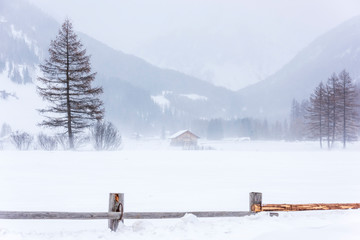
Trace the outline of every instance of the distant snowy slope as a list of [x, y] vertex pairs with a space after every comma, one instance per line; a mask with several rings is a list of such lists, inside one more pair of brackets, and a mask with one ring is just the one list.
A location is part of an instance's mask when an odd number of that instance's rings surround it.
[[[193, 119], [227, 118], [242, 117], [268, 118], [270, 120], [282, 120], [288, 116], [292, 98], [300, 100], [307, 98], [317, 84], [321, 81], [325, 81], [334, 72], [338, 72], [346, 68], [354, 79], [358, 79], [360, 75], [360, 17], [356, 17], [321, 36], [302, 51], [291, 61], [275, 74], [261, 82], [236, 92], [212, 85], [197, 78], [172, 70], [159, 68], [135, 56], [114, 49], [102, 43], [83, 33], [78, 34], [91, 57], [93, 71], [98, 72], [96, 84], [104, 88], [103, 98], [105, 103], [107, 119], [116, 123], [123, 130], [127, 129], [130, 133], [138, 131], [154, 134], [159, 134], [161, 129], [173, 131], [180, 129], [189, 128]], [[38, 65], [45, 59], [50, 41], [56, 37], [60, 24], [24, 0], [0, 0], [0, 75], [0, 99], [2, 106], [10, 102], [11, 94], [16, 94], [19, 90], [15, 88], [9, 89], [8, 80], [21, 86], [30, 88], [29, 94], [36, 95], [33, 84], [39, 72]], [[25, 105], [19, 105], [18, 112], [24, 112], [32, 107]], [[0, 117], [0, 125], [6, 118]], [[7, 102], [3, 99], [9, 97]]]
[[[177, 70], [210, 82], [218, 86], [223, 86], [233, 90], [238, 90], [250, 84], [254, 84], [264, 79], [278, 70], [292, 58], [296, 54], [301, 42], [294, 36], [286, 35], [286, 44], [284, 44], [285, 36], [279, 36], [279, 33], [273, 28], [265, 30], [260, 27], [250, 19], [246, 21], [241, 21], [236, 17], [231, 17], [235, 10], [226, 11], [229, 15], [224, 14], [224, 12], [218, 11], [214, 14], [219, 16], [219, 19], [215, 19], [213, 14], [209, 22], [199, 16], [193, 23], [187, 18], [188, 26], [176, 28], [176, 26], [134, 49], [135, 53], [142, 57], [159, 66]], [[206, 14], [209, 5], [211, 6], [215, 1], [210, 1], [200, 6], [198, 10], [203, 8], [202, 13]], [[238, 4], [243, 1], [231, 1], [227, 4], [223, 4], [226, 8]], [[197, 26], [197, 21], [205, 21], [201, 27]], [[266, 16], [263, 16], [258, 22], [266, 21]], [[243, 9], [236, 12], [240, 16]]]
[[291, 100], [294, 98], [301, 100], [309, 97], [314, 88], [322, 81], [327, 81], [327, 78], [334, 72], [338, 72], [344, 69], [350, 72], [351, 77], [356, 80], [360, 78], [360, 17], [356, 17], [342, 24], [321, 36], [313, 42], [279, 71], [265, 80], [241, 90], [237, 92], [241, 98], [241, 102], [244, 108], [243, 114], [258, 117], [269, 117], [273, 119], [282, 119], [288, 116], [290, 109]]
[[55, 21], [25, 1], [21, 0], [9, 1], [11, 0], [1, 0], [0, 5], [0, 73], [7, 69], [8, 75], [11, 80], [17, 83], [31, 83], [36, 76], [36, 69], [40, 60], [42, 60], [47, 53], [46, 49], [50, 42], [50, 38], [56, 34], [58, 25]]
[[13, 130], [18, 130], [36, 133], [40, 131], [36, 124], [42, 121], [36, 109], [41, 109], [44, 105], [44, 103], [38, 95], [34, 94], [36, 90], [35, 85], [31, 84], [18, 84], [12, 81], [9, 77], [9, 67], [7, 66], [4, 71], [0, 75], [0, 128], [3, 123], [10, 124]]
[[46, 53], [46, 47], [50, 41], [50, 37], [56, 34], [58, 24], [39, 10], [26, 2], [21, 0], [12, 1], [8, 0], [1, 0], [0, 3], [0, 126], [4, 123], [9, 124], [13, 130], [21, 130], [34, 133], [39, 131], [36, 125], [41, 119], [36, 109], [41, 108], [44, 104], [41, 99], [36, 93], [35, 86], [33, 83], [39, 73], [39, 69], [38, 64], [44, 57]]
[[[196, 118], [231, 117], [234, 111], [233, 101], [234, 93], [223, 88], [216, 87], [202, 80], [171, 70], [158, 68], [137, 57], [115, 50], [83, 33], [78, 34], [91, 57], [92, 69], [98, 73], [96, 83], [104, 88], [104, 99], [107, 119], [113, 121], [124, 129], [160, 132], [161, 128], [169, 124], [177, 130], [178, 126], [173, 126], [175, 122], [182, 124]], [[10, 92], [16, 94], [21, 101], [22, 95], [17, 93], [21, 88], [28, 89], [29, 94], [36, 95], [34, 84], [39, 72], [38, 66], [46, 58], [50, 41], [55, 38], [60, 26], [55, 20], [24, 0], [0, 0], [0, 96], [8, 97]], [[168, 93], [166, 97], [169, 102], [168, 106], [159, 105], [157, 100], [152, 97], [160, 95], [164, 92]], [[20, 113], [28, 109], [36, 110], [26, 104], [17, 106], [16, 110]], [[0, 99], [2, 107], [8, 104], [7, 108], [14, 108], [10, 100], [4, 101]], [[18, 84], [9, 91], [8, 80]], [[207, 101], [200, 101], [188, 96], [201, 96]], [[7, 121], [4, 117], [0, 117], [0, 124]], [[25, 115], [23, 119], [29, 119]], [[76, 23], [73, 24], [76, 30]]]
[[[104, 88], [105, 94], [111, 93], [105, 97], [112, 99], [116, 96], [116, 88], [121, 94], [122, 90], [123, 82], [143, 92], [143, 96], [138, 96], [145, 106], [155, 103], [151, 97], [166, 93], [169, 104], [168, 112], [175, 112], [185, 118], [204, 117], [204, 118], [221, 117], [232, 117], [237, 109], [234, 104], [235, 93], [224, 88], [214, 86], [211, 84], [191, 76], [172, 70], [158, 68], [137, 57], [117, 51], [94, 39], [84, 34], [80, 34], [81, 39], [91, 55], [94, 68], [98, 73], [98, 80]], [[112, 102], [107, 101], [108, 107], [111, 115], [117, 118], [121, 117], [114, 107]], [[199, 101], [183, 96], [193, 94], [205, 97], [208, 101]], [[121, 107], [125, 109], [129, 102], [123, 102]], [[142, 112], [145, 114], [154, 114], [154, 112]], [[158, 106], [159, 111], [164, 106]]]

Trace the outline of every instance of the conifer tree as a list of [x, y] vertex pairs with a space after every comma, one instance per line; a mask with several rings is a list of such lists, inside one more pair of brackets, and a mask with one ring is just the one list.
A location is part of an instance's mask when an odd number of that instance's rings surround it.
[[338, 75], [334, 74], [328, 79], [326, 86], [321, 83], [314, 91], [310, 98], [310, 105], [307, 111], [306, 117], [307, 121], [307, 126], [313, 138], [315, 137], [320, 139], [320, 145], [322, 148], [322, 138], [326, 136], [328, 148], [332, 148], [335, 140], [341, 140], [345, 149], [347, 141], [351, 141], [356, 139], [358, 134], [360, 118], [358, 112], [358, 94], [356, 86], [353, 83], [349, 73], [344, 70]]
[[39, 83], [37, 87], [38, 92], [43, 99], [49, 101], [49, 106], [45, 109], [38, 110], [44, 115], [45, 120], [38, 125], [53, 128], [61, 128], [68, 136], [70, 150], [74, 148], [74, 136], [88, 127], [92, 125], [92, 122], [102, 120], [104, 112], [103, 103], [98, 97], [103, 91], [101, 87], [92, 87], [91, 85], [95, 78], [96, 73], [91, 73], [90, 56], [86, 55], [86, 51], [73, 29], [72, 23], [67, 19], [62, 25], [55, 40], [51, 41], [49, 49], [49, 57], [40, 67], [43, 74], [38, 79]]
[[324, 124], [324, 86], [322, 82], [321, 82], [314, 92], [310, 97], [310, 104], [308, 108], [307, 107], [307, 112], [306, 116], [308, 129], [310, 133], [310, 137], [313, 138], [318, 138], [319, 140], [320, 146], [322, 149], [322, 140], [324, 133], [323, 134]]
[[330, 119], [327, 120], [330, 121], [330, 127], [331, 127], [330, 131], [332, 135], [331, 138], [331, 146], [332, 148], [334, 143], [337, 138], [339, 126], [339, 79], [336, 73], [333, 73], [331, 77], [328, 80], [327, 84], [329, 87], [329, 91], [326, 93], [329, 95], [330, 101]]
[[358, 120], [359, 122], [359, 117], [356, 110], [357, 105], [356, 101], [357, 95], [356, 88], [352, 81], [352, 80], [349, 74], [345, 69], [339, 75], [339, 117], [341, 124], [340, 126], [341, 138], [343, 144], [343, 148], [346, 148], [346, 142], [348, 141], [355, 140], [357, 136], [356, 131], [359, 125]]
[[331, 148], [331, 142], [332, 130], [331, 126], [332, 126], [331, 118], [332, 114], [331, 99], [331, 92], [332, 92], [330, 87], [327, 83], [324, 87], [324, 99], [323, 103], [324, 113], [324, 134], [326, 138], [328, 150], [329, 149]]

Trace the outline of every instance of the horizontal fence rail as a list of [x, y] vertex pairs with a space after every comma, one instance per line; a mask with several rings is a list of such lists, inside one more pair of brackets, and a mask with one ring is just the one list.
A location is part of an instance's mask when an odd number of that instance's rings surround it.
[[339, 210], [356, 209], [360, 209], [360, 203], [334, 203], [302, 204], [262, 204], [262, 193], [252, 192], [250, 195], [250, 211], [255, 213], [262, 212], [267, 212], [290, 211], [303, 211], [324, 210]]
[[253, 215], [256, 214], [252, 212], [240, 211], [213, 211], [205, 212], [207, 211], [194, 212], [188, 211], [190, 212], [128, 212], [124, 213], [122, 219], [121, 217], [122, 213], [118, 212], [31, 212], [9, 211], [0, 211], [0, 219], [62, 219], [85, 220], [108, 219], [112, 219], [116, 220], [125, 219], [156, 219], [179, 218], [183, 217], [187, 214], [192, 214], [200, 218], [223, 217], [239, 217]]
[[176, 212], [124, 212], [124, 193], [110, 193], [109, 200], [109, 212], [51, 212], [29, 211], [25, 212], [21, 211], [0, 211], [0, 219], [46, 219], [50, 220], [54, 219], [63, 220], [69, 219], [70, 220], [95, 220], [108, 219], [108, 226], [112, 231], [116, 231], [120, 222], [122, 222], [126, 219], [160, 219], [179, 218], [183, 217], [187, 214], [192, 214], [199, 218], [204, 217], [204, 218], [221, 217], [241, 217], [256, 214], [255, 212], [247, 211], [198, 211]]
[[360, 208], [360, 204], [358, 203], [336, 204], [328, 204], [323, 203], [319, 204], [267, 204], [263, 205], [255, 204], [253, 206], [253, 210], [254, 212], [271, 211], [302, 211], [321, 210], [339, 210], [354, 209], [358, 209]]
[[86, 220], [109, 219], [120, 219], [121, 215], [121, 213], [117, 212], [30, 212], [8, 211], [0, 211], [0, 219], [65, 219], [82, 220]]
[[256, 213], [251, 212], [241, 211], [214, 211], [204, 212], [206, 211], [200, 212], [193, 212], [189, 211], [191, 212], [125, 212], [124, 215], [124, 219], [158, 219], [175, 218], [179, 218], [183, 217], [187, 214], [192, 214], [200, 218], [205, 217], [203, 218], [220, 217], [240, 217], [247, 216], [255, 214]]
[[0, 219], [57, 219], [86, 220], [108, 219], [108, 226], [112, 231], [116, 231], [120, 222], [122, 222], [126, 219], [156, 219], [179, 218], [191, 213], [197, 217], [211, 218], [212, 217], [241, 217], [253, 215], [259, 212], [270, 212], [270, 216], [278, 216], [278, 211], [297, 211], [320, 210], [351, 209], [360, 209], [360, 203], [334, 204], [262, 204], [262, 193], [256, 192], [251, 192], [249, 195], [249, 211], [200, 211], [178, 212], [124, 212], [124, 193], [110, 193], [109, 200], [109, 208], [108, 212], [39, 212], [0, 211]]

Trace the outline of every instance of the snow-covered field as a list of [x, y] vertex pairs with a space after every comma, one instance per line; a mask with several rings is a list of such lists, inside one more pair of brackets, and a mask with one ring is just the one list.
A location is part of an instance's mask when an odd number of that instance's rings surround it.
[[[108, 193], [113, 192], [125, 192], [125, 211], [165, 211], [248, 210], [248, 194], [252, 191], [263, 192], [263, 203], [315, 203], [360, 202], [360, 143], [351, 144], [346, 151], [339, 149], [331, 151], [319, 150], [318, 143], [257, 142], [231, 140], [220, 142], [202, 142], [202, 146], [211, 146], [217, 150], [199, 151], [185, 151], [168, 147], [168, 141], [152, 140], [133, 141], [124, 139], [123, 150], [111, 152], [78, 151], [74, 152], [10, 151], [0, 151], [0, 210], [37, 211], [107, 211], [108, 203]], [[85, 239], [231, 239], [360, 239], [360, 210], [333, 211], [279, 213], [280, 217], [269, 217], [266, 213], [242, 218], [222, 218], [204, 219], [188, 215], [180, 219], [164, 220], [125, 220], [125, 226], [120, 226], [116, 234], [107, 229], [107, 220], [86, 221], [54, 220], [0, 220], [0, 240]]]

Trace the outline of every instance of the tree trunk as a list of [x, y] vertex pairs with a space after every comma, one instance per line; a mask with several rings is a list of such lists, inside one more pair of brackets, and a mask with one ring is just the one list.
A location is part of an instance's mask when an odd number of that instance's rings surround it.
[[70, 95], [70, 81], [69, 72], [70, 68], [69, 57], [69, 44], [68, 31], [67, 34], [67, 49], [66, 58], [67, 56], [66, 63], [66, 79], [67, 89], [66, 93], [67, 103], [67, 122], [68, 120], [67, 126], [68, 130], [69, 146], [70, 149], [74, 149], [74, 142], [72, 130], [71, 121], [71, 114]]

